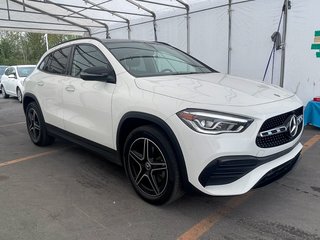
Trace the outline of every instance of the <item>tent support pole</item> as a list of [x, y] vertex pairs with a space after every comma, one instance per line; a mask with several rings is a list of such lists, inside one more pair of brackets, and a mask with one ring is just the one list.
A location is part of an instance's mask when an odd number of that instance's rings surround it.
[[[107, 9], [104, 7], [96, 4], [90, 0], [86, 0], [86, 3], [88, 3], [104, 11], [108, 12], [108, 13], [117, 17], [123, 20], [127, 23], [128, 31], [128, 39], [131, 39], [131, 35], [130, 20], [124, 17], [120, 14], [117, 13], [117, 12]], [[109, 30], [108, 31], [109, 33]]]
[[10, 11], [9, 8], [10, 10], [9, 5], [9, 0], [6, 0], [7, 10], [8, 20], [11, 20], [10, 13]]
[[231, 53], [232, 49], [231, 44], [232, 25], [232, 0], [229, 0], [228, 9], [228, 60], [227, 73], [230, 74], [231, 70]]
[[110, 39], [111, 37], [110, 36], [109, 27], [106, 26], [106, 39]]
[[187, 53], [190, 54], [190, 6], [182, 0], [175, 0], [178, 2], [183, 5], [186, 10], [186, 20], [187, 36]]
[[128, 0], [126, 1], [134, 5], [140, 9], [141, 9], [149, 13], [150, 13], [153, 18], [153, 24], [154, 36], [154, 40], [157, 41], [157, 33], [156, 26], [157, 28], [156, 21], [156, 16], [155, 12], [154, 12], [138, 3], [137, 3], [132, 0]]
[[157, 35], [157, 31], [156, 27], [157, 29], [156, 17], [154, 16], [153, 24], [154, 32], [154, 40], [157, 41], [158, 41]]
[[131, 38], [131, 30], [130, 23], [131, 22], [127, 21], [127, 24], [128, 36], [129, 41]]
[[187, 53], [190, 54], [190, 16], [189, 9], [188, 7], [186, 16], [187, 20], [186, 18], [187, 30]]
[[25, 0], [23, 0], [23, 11], [26, 11], [25, 4]]
[[284, 82], [285, 68], [285, 64], [286, 46], [287, 26], [288, 20], [288, 14], [289, 4], [289, 0], [285, 0], [284, 6], [284, 17], [283, 26], [282, 43], [282, 47], [281, 64], [280, 81], [280, 87], [284, 87]]

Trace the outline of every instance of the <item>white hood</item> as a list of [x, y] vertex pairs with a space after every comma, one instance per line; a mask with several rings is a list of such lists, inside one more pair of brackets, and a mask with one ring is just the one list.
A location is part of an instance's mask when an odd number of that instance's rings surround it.
[[281, 88], [259, 82], [246, 79], [218, 73], [209, 73], [207, 74], [173, 75], [169, 76], [153, 77], [139, 78], [135, 79], [136, 85], [141, 89], [155, 93], [182, 100], [196, 103], [220, 105], [239, 106], [247, 106], [263, 104], [281, 100], [287, 98], [292, 97], [294, 94]]

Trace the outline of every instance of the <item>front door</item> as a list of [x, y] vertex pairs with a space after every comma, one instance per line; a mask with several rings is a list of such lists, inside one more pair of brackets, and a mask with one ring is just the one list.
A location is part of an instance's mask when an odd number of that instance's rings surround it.
[[[14, 67], [9, 67], [11, 68], [7, 68], [7, 71], [6, 69], [5, 73], [2, 78], [2, 84], [4, 87], [7, 94], [14, 95], [15, 93], [13, 91], [14, 82], [16, 79], [11, 77], [12, 75], [16, 76], [16, 72]], [[9, 77], [10, 75], [10, 79]]]
[[111, 66], [105, 56], [100, 49], [93, 45], [89, 44], [80, 44], [74, 46], [74, 52], [69, 76], [63, 85], [63, 106], [64, 126], [65, 130], [72, 133], [108, 147], [113, 147], [112, 132], [111, 103], [112, 96], [115, 88], [115, 84], [104, 82], [106, 81], [86, 81], [80, 78], [80, 73], [87, 68], [97, 66], [102, 66], [110, 68]]

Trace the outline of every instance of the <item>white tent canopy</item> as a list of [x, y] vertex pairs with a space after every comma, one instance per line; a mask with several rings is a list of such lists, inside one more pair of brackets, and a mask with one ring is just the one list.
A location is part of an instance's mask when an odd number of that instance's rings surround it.
[[88, 35], [94, 35], [95, 32], [104, 33], [107, 37], [110, 29], [112, 32], [112, 27], [126, 27], [130, 38], [130, 26], [138, 23], [151, 21], [155, 23], [158, 15], [165, 12], [172, 16], [180, 14], [186, 13], [190, 4], [202, 1], [192, 0], [105, 0], [70, 0], [66, 1], [60, 0], [2, 0], [0, 3], [0, 25], [2, 29], [9, 29], [19, 31], [31, 31], [57, 33], [71, 33], [79, 35], [87, 34]]

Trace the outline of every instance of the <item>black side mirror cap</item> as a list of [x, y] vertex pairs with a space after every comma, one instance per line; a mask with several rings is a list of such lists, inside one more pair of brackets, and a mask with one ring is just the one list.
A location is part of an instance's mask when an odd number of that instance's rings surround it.
[[114, 71], [111, 67], [109, 68], [102, 66], [94, 66], [96, 67], [91, 67], [84, 70], [80, 73], [81, 80], [82, 79], [88, 81], [105, 81], [109, 83], [116, 83], [116, 75]]

